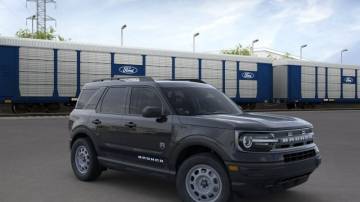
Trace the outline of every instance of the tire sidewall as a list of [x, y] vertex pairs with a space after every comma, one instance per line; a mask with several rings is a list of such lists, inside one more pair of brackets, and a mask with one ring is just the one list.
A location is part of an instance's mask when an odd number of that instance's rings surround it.
[[[77, 178], [83, 181], [88, 181], [96, 179], [99, 175], [100, 174], [100, 170], [97, 158], [96, 152], [94, 148], [89, 140], [85, 138], [80, 138], [73, 143], [71, 150], [71, 165], [75, 175]], [[90, 160], [88, 171], [87, 173], [80, 173], [76, 167], [75, 158], [77, 148], [81, 146], [84, 146], [87, 150], [89, 152]]]
[[230, 182], [228, 174], [224, 167], [224, 165], [219, 161], [217, 157], [211, 154], [204, 153], [206, 154], [199, 154], [191, 157], [185, 160], [181, 165], [178, 170], [176, 180], [176, 186], [178, 194], [184, 202], [195, 202], [190, 196], [187, 192], [186, 183], [186, 175], [193, 167], [197, 165], [204, 164], [211, 167], [217, 171], [220, 176], [222, 184], [222, 191], [219, 197], [216, 202], [225, 202], [229, 200], [231, 196], [232, 191], [231, 190]]

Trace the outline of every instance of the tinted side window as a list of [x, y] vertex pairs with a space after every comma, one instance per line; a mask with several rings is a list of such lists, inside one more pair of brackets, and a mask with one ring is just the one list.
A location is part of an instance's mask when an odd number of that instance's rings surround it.
[[125, 106], [128, 89], [124, 87], [115, 87], [113, 88], [109, 88], [106, 94], [103, 99], [100, 111], [103, 113], [118, 114], [123, 114], [125, 111]]
[[96, 90], [96, 91], [89, 99], [84, 108], [87, 109], [95, 109], [103, 93], [104, 89], [103, 88]]
[[81, 93], [76, 105], [76, 109], [83, 109], [86, 105], [89, 100], [96, 91], [96, 89], [83, 89], [81, 92]]
[[161, 100], [158, 96], [153, 89], [144, 87], [139, 87], [137, 88], [133, 88], [131, 93], [130, 104], [130, 114], [142, 114], [143, 109], [148, 106], [158, 107], [162, 108], [162, 105]]

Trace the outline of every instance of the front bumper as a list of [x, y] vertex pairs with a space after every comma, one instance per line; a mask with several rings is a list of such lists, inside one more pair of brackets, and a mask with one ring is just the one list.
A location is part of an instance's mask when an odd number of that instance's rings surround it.
[[305, 182], [308, 178], [311, 173], [319, 166], [321, 162], [321, 157], [317, 152], [316, 156], [307, 159], [290, 162], [262, 163], [246, 163], [230, 162], [226, 162], [227, 167], [232, 166], [237, 166], [239, 170], [235, 171], [229, 171], [230, 178], [232, 183], [232, 187], [234, 191], [239, 191], [250, 187], [253, 188], [289, 188], [300, 184]]

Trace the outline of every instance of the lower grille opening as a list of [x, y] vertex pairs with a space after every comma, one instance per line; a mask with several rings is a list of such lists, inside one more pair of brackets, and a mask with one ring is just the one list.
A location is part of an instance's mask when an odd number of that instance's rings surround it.
[[315, 150], [311, 150], [307, 151], [301, 152], [289, 154], [284, 155], [284, 161], [286, 162], [290, 162], [294, 161], [303, 160], [309, 158], [314, 157], [316, 154]]

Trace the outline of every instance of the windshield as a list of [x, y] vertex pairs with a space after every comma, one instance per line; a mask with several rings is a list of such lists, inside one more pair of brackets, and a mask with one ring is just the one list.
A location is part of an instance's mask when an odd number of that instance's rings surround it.
[[161, 87], [162, 91], [177, 114], [180, 115], [192, 116], [199, 115], [224, 114], [238, 114], [243, 112], [238, 108], [236, 104], [231, 101], [228, 97], [214, 88], [192, 87]]

